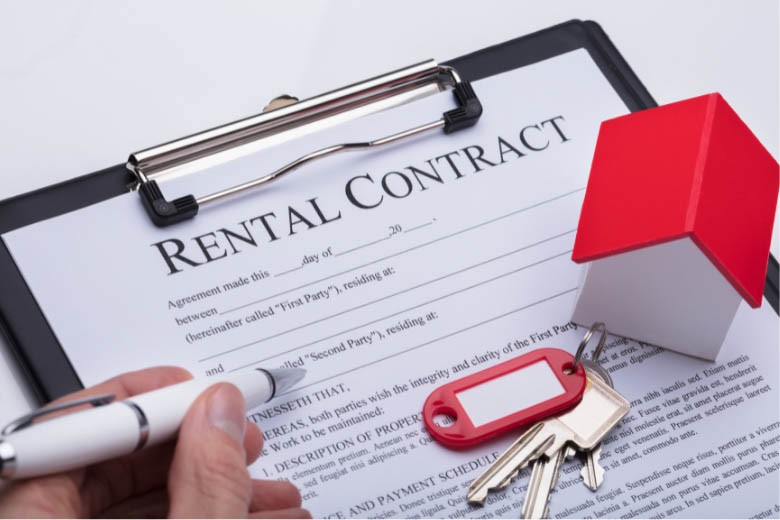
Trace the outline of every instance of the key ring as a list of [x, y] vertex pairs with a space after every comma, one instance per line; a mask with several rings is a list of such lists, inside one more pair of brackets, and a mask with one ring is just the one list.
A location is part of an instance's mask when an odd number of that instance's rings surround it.
[[593, 355], [592, 360], [597, 362], [600, 355], [604, 347], [606, 339], [608, 333], [604, 322], [595, 322], [586, 333], [583, 338], [574, 357], [573, 370], [576, 370], [577, 366], [580, 362], [585, 348], [592, 337], [594, 332], [599, 328], [602, 328], [602, 333]]

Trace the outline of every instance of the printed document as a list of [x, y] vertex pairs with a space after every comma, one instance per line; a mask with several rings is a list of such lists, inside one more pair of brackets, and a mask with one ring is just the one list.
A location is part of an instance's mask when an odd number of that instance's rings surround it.
[[[309, 164], [268, 187], [203, 209], [193, 220], [162, 229], [152, 226], [135, 192], [2, 236], [83, 384], [92, 385], [118, 373], [158, 364], [180, 364], [202, 377], [257, 367], [303, 367], [309, 372], [299, 386], [248, 415], [264, 431], [264, 454], [250, 469], [257, 478], [288, 479], [297, 485], [315, 517], [518, 517], [530, 474], [527, 468], [504, 490], [491, 493], [484, 508], [466, 505], [466, 487], [514, 440], [519, 431], [458, 452], [445, 448], [430, 438], [421, 420], [422, 405], [433, 388], [538, 348], [553, 347], [574, 352], [585, 331], [569, 322], [581, 270], [570, 258], [599, 123], [628, 111], [584, 49], [473, 83], [485, 110], [476, 127], [448, 135], [436, 132], [380, 150], [337, 155]], [[760, 310], [741, 307], [716, 363], [705, 361], [610, 336], [603, 359], [616, 387], [633, 405], [628, 415], [605, 441], [600, 462], [608, 471], [597, 493], [584, 488], [576, 459], [565, 463], [550, 505], [550, 517], [778, 517], [779, 505], [778, 318], [766, 301]], [[436, 120], [453, 105], [452, 94], [445, 92], [390, 110], [357, 119], [161, 185], [168, 199], [189, 193], [199, 196], [267, 173], [305, 153], [337, 143], [373, 139]]]

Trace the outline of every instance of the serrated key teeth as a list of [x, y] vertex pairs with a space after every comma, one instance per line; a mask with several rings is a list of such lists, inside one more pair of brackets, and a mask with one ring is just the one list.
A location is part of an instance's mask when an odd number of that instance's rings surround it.
[[522, 469], [522, 467], [516, 469], [497, 485], [495, 489], [502, 489], [508, 486], [514, 478], [516, 478], [519, 474], [520, 469]]
[[484, 505], [485, 501], [487, 497], [487, 492], [483, 490], [472, 490], [470, 489], [467, 495], [467, 501], [469, 504], [480, 505]]
[[583, 481], [587, 488], [594, 492], [598, 490], [594, 483], [590, 481], [589, 477], [588, 477], [586, 468], [583, 468], [583, 469], [580, 474], [583, 480]]
[[565, 459], [568, 460], [572, 459], [577, 453], [577, 450], [571, 446], [567, 446], [563, 449], [567, 450], [565, 452]]
[[594, 460], [593, 473], [590, 472], [591, 468], [589, 463], [586, 458], [586, 462], [580, 472], [580, 475], [587, 488], [595, 492], [603, 481], [606, 473], [603, 467], [599, 465], [597, 461]]
[[544, 456], [551, 460], [555, 459], [560, 451], [564, 448], [557, 440], [553, 434], [546, 441], [539, 446], [537, 448], [526, 463], [529, 464]]

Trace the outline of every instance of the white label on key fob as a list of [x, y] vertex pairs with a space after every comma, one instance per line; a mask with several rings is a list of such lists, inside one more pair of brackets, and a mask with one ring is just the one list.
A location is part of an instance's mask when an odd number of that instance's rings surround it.
[[545, 401], [564, 393], [565, 389], [561, 384], [546, 360], [542, 360], [499, 377], [459, 392], [455, 394], [474, 425], [478, 427], [510, 414], [517, 410], [527, 408], [539, 402]]

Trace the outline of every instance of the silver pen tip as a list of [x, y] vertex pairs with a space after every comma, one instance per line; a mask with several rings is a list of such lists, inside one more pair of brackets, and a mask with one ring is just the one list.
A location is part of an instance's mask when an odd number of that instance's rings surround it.
[[301, 380], [302, 380], [306, 373], [306, 370], [301, 368], [276, 368], [272, 369], [262, 369], [272, 377], [275, 387], [274, 395], [277, 396], [283, 393], [287, 390], [291, 388]]

